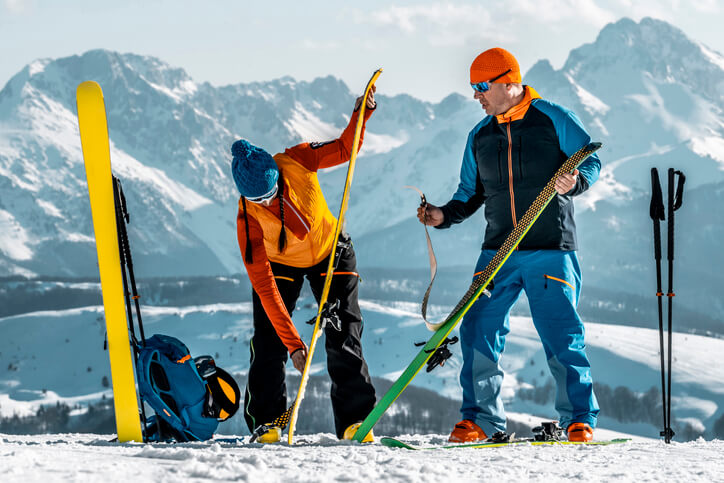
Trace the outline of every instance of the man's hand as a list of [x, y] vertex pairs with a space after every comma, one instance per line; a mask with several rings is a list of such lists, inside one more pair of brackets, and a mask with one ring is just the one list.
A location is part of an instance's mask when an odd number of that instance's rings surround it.
[[426, 225], [435, 227], [443, 223], [444, 219], [444, 215], [442, 211], [439, 207], [426, 203], [426, 204], [419, 206], [417, 210], [417, 216], [420, 222]]
[[555, 183], [555, 189], [560, 195], [564, 195], [569, 192], [574, 188], [576, 184], [579, 172], [576, 168], [573, 173], [565, 173], [559, 176]]
[[[376, 103], [374, 97], [376, 90], [376, 86], [372, 84], [369, 94], [367, 98], [366, 107], [369, 109], [373, 109], [376, 107]], [[356, 99], [354, 111], [358, 110], [364, 96], [361, 96]]]
[[305, 365], [308, 351], [306, 345], [303, 346], [305, 347], [295, 350], [291, 355], [292, 362], [295, 368], [301, 373], [303, 372]]

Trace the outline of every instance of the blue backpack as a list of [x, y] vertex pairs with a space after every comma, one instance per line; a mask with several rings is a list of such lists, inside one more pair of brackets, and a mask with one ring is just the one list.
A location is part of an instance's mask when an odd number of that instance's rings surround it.
[[209, 355], [192, 358], [188, 349], [182, 342], [173, 337], [157, 334], [145, 340], [145, 345], [140, 347], [136, 364], [138, 384], [141, 397], [157, 414], [147, 418], [145, 431], [146, 441], [199, 441], [211, 439], [220, 422], [229, 418], [238, 410], [240, 398], [239, 388], [232, 376], [216, 366], [214, 360]]

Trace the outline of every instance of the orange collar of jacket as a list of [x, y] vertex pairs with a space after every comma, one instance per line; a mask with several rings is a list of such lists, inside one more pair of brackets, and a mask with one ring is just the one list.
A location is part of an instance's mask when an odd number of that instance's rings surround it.
[[524, 86], [525, 95], [521, 102], [510, 108], [509, 110], [502, 114], [496, 115], [496, 118], [499, 124], [502, 124], [522, 119], [525, 115], [533, 99], [542, 97], [530, 86]]

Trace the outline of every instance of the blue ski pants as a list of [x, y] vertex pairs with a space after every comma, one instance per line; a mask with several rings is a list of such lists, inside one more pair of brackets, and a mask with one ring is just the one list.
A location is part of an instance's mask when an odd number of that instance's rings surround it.
[[[557, 386], [555, 402], [561, 428], [567, 428], [572, 422], [584, 422], [595, 428], [599, 408], [593, 391], [590, 364], [585, 352], [583, 324], [576, 310], [581, 286], [581, 272], [575, 251], [543, 250], [519, 251], [515, 250], [496, 275], [491, 297], [481, 296], [464, 317], [460, 329], [463, 364], [460, 377], [463, 393], [462, 416], [477, 423], [488, 436], [506, 429], [506, 417], [500, 395], [503, 377], [499, 361], [505, 345], [505, 337], [509, 332], [509, 311], [525, 289], [533, 321], [542, 343], [549, 367]], [[482, 271], [495, 254], [495, 250], [482, 250], [474, 273]]]

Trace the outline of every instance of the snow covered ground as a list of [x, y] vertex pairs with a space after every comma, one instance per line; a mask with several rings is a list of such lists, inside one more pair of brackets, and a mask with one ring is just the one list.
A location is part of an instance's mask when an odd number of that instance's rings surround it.
[[[282, 443], [271, 445], [247, 444], [233, 438], [222, 438], [207, 443], [169, 444], [120, 444], [108, 442], [109, 435], [80, 435], [74, 434], [31, 436], [0, 435], [0, 472], [3, 482], [102, 481], [106, 482], [129, 481], [390, 481], [558, 481], [572, 479], [582, 481], [724, 481], [724, 441], [697, 441], [667, 445], [661, 441], [638, 439], [622, 444], [594, 447], [570, 446], [521, 446], [497, 448], [413, 451], [387, 448], [377, 443], [366, 445], [338, 441], [330, 434], [302, 435], [294, 448]], [[441, 444], [445, 438], [440, 435], [402, 437], [419, 445]]]
[[[32, 415], [41, 404], [54, 404], [59, 401], [72, 405], [94, 401], [112, 392], [101, 384], [103, 376], [109, 376], [108, 354], [103, 351], [104, 328], [102, 307], [85, 307], [74, 309], [30, 313], [0, 318], [0, 368], [8, 368], [0, 373], [0, 417]], [[193, 355], [212, 354], [221, 366], [237, 374], [245, 374], [248, 368], [248, 341], [251, 334], [251, 307], [249, 303], [180, 307], [162, 307], [142, 306], [147, 335], [161, 333], [176, 336], [188, 345]], [[724, 408], [724, 390], [721, 368], [716, 355], [724, 352], [724, 340], [674, 332], [673, 415], [697, 428], [710, 430]], [[614, 388], [624, 386], [639, 394], [659, 385], [658, 332], [650, 329], [592, 323], [586, 323], [588, 353], [592, 363], [594, 380]], [[425, 340], [430, 334], [421, 323], [418, 304], [399, 302], [376, 302], [362, 300], [361, 305], [365, 317], [364, 348], [372, 376], [394, 380], [419, 350], [412, 343]], [[538, 336], [529, 317], [511, 317], [511, 332], [508, 336], [502, 364], [506, 376], [502, 393], [509, 411], [536, 415], [543, 420], [556, 419], [552, 404], [541, 406], [514, 396], [519, 389], [543, 386], [550, 376]], [[462, 396], [458, 378], [461, 361], [458, 345], [453, 345], [454, 357], [431, 373], [420, 373], [413, 383], [457, 400]], [[611, 408], [604, 408], [598, 426], [656, 438], [660, 428], [649, 425], [637, 427], [611, 419]], [[304, 298], [293, 315], [296, 321], [308, 320], [316, 307]], [[315, 356], [312, 373], [324, 375], [326, 355], [322, 349]], [[443, 317], [447, 310], [433, 305], [429, 311], [433, 320]], [[303, 339], [310, 340], [311, 326], [298, 323]]]

